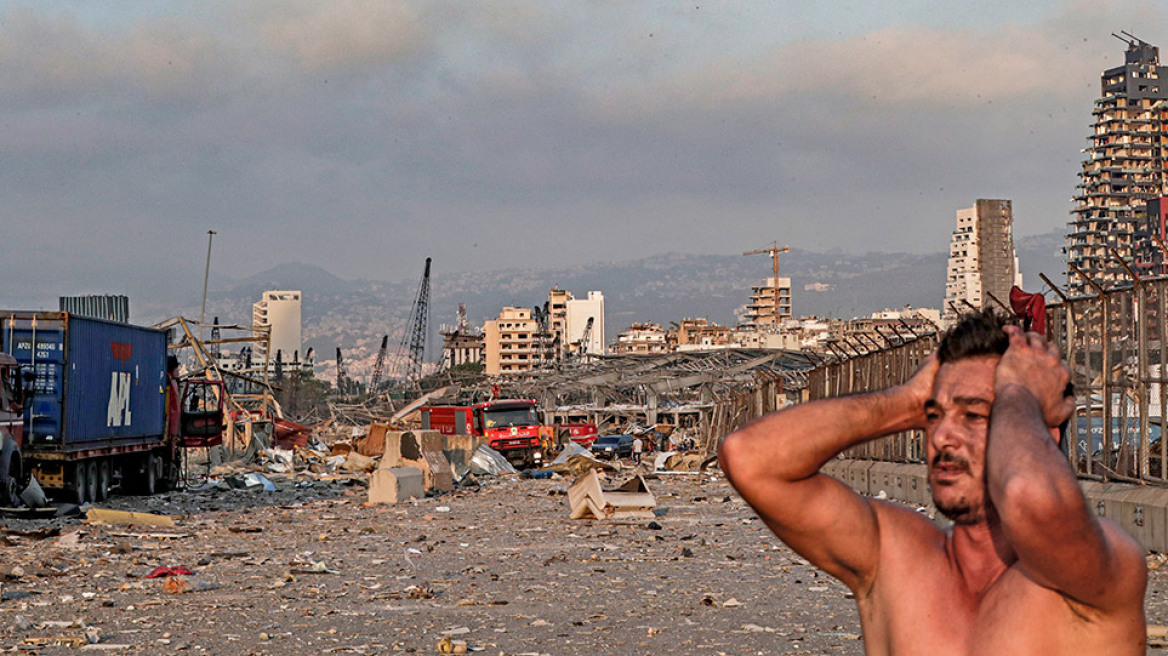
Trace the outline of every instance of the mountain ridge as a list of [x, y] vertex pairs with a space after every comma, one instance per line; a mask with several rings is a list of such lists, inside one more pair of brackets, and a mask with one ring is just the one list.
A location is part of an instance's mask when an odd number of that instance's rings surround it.
[[[443, 273], [439, 261], [432, 268], [428, 358], [435, 359], [438, 327], [455, 323], [458, 303], [465, 303], [472, 326], [497, 316], [503, 306], [529, 307], [543, 304], [552, 285], [584, 298], [589, 291], [602, 291], [606, 301], [606, 336], [610, 342], [632, 322], [652, 321], [662, 325], [685, 318], [702, 317], [723, 325], [735, 325], [748, 302], [751, 288], [771, 275], [770, 258], [757, 256], [662, 253], [635, 260], [572, 266], [559, 269], [512, 269], [476, 272]], [[302, 292], [303, 344], [321, 354], [331, 354], [337, 346], [366, 354], [376, 353], [382, 334], [390, 334], [393, 345], [401, 342], [420, 281], [345, 280], [317, 265], [287, 262], [242, 279], [230, 280], [208, 293], [208, 318], [218, 316], [223, 323], [249, 323], [252, 304], [269, 289], [297, 289]], [[816, 316], [846, 319], [906, 306], [940, 308], [944, 292], [947, 254], [814, 252], [794, 249], [780, 257], [780, 276], [792, 278], [792, 308], [795, 316]], [[1052, 233], [1019, 238], [1016, 247], [1028, 291], [1045, 289], [1036, 275], [1040, 270], [1058, 284], [1066, 272], [1062, 257], [1063, 234]], [[152, 322], [175, 315], [173, 305], [138, 303], [138, 313], [150, 316]], [[186, 308], [187, 316], [197, 316], [197, 308]]]

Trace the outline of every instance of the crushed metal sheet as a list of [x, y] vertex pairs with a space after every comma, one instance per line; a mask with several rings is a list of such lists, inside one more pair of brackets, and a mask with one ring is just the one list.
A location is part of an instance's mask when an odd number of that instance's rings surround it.
[[471, 459], [470, 471], [477, 475], [491, 475], [514, 474], [519, 472], [508, 462], [504, 456], [497, 451], [485, 445], [479, 445]]

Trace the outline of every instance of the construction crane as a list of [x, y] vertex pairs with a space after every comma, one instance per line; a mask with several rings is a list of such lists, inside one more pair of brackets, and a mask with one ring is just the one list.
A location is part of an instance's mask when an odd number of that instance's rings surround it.
[[421, 376], [422, 363], [424, 362], [428, 320], [429, 316], [430, 276], [432, 259], [428, 257], [425, 261], [424, 272], [412, 310], [409, 322], [410, 330], [404, 334], [400, 350], [409, 353], [405, 378], [408, 382], [416, 382]]
[[588, 319], [580, 340], [579, 355], [582, 359], [586, 354], [590, 343], [590, 339], [595, 317], [590, 316]]
[[770, 248], [758, 249], [744, 252], [743, 255], [769, 254], [773, 260], [773, 276], [774, 274], [773, 287], [774, 302], [773, 311], [773, 320], [776, 327], [779, 325], [780, 311], [779, 261], [779, 253], [790, 253], [789, 246], [778, 247], [776, 240]]
[[388, 340], [388, 335], [384, 335], [373, 370], [370, 386], [370, 393], [376, 394], [381, 382], [387, 350]]
[[336, 384], [339, 395], [344, 396], [346, 392], [347, 382], [347, 378], [345, 370], [341, 348], [338, 346], [336, 349]]

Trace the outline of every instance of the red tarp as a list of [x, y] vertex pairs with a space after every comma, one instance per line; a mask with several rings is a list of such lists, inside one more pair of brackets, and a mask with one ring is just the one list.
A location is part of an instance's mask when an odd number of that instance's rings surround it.
[[1045, 299], [1043, 295], [1038, 293], [1032, 294], [1025, 292], [1017, 286], [1013, 286], [1010, 293], [1010, 303], [1015, 314], [1022, 318], [1024, 329], [1045, 335]]

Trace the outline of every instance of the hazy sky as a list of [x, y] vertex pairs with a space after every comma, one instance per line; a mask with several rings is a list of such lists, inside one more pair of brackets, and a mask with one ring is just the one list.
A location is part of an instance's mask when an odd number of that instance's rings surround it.
[[60, 294], [134, 293], [161, 283], [186, 305], [199, 301], [209, 228], [216, 229], [212, 281], [256, 273], [286, 259], [314, 263], [344, 278], [417, 279], [426, 255], [444, 272], [623, 260], [660, 252], [735, 253], [778, 241], [809, 250], [942, 252], [955, 225], [954, 212], [979, 197], [1012, 198], [1018, 235], [1049, 232], [1065, 225], [1101, 70], [1122, 63], [1124, 46], [1110, 32], [1123, 30], [1168, 47], [1168, 4], [1162, 0], [793, 2], [439, 1], [437, 0], [6, 2], [0, 10], [0, 152], [3, 307], [50, 303]]

